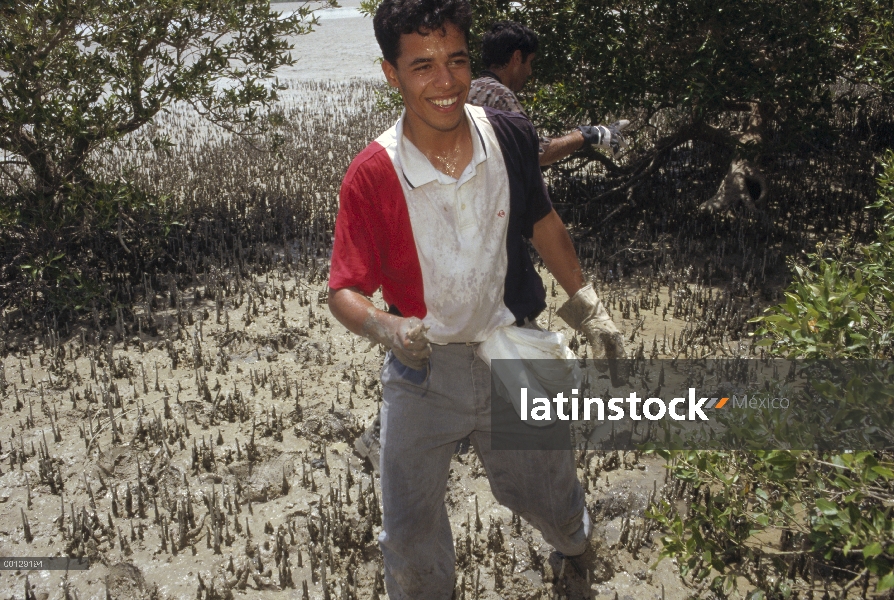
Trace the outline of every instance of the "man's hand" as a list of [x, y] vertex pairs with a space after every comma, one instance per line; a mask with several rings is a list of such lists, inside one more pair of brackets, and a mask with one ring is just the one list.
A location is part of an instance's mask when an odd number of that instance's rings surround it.
[[432, 350], [430, 343], [426, 335], [427, 329], [418, 317], [402, 318], [369, 308], [367, 319], [363, 322], [363, 334], [370, 339], [380, 343], [390, 349], [401, 363], [414, 370], [424, 370], [428, 365]]
[[587, 285], [581, 289], [561, 307], [557, 310], [557, 314], [572, 328], [582, 330], [588, 340], [594, 349], [595, 357], [600, 358], [603, 354], [606, 359], [622, 359], [626, 357], [623, 342], [623, 337], [609, 316], [604, 306], [591, 285]]
[[627, 141], [621, 133], [629, 124], [629, 120], [619, 120], [607, 126], [603, 125], [592, 126], [582, 125], [577, 128], [582, 134], [586, 144], [593, 146], [600, 146], [610, 149], [615, 157], [623, 149], [628, 147]]

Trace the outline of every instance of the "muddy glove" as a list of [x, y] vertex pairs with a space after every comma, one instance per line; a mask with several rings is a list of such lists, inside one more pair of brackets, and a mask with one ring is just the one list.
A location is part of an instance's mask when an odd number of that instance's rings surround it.
[[558, 309], [556, 314], [564, 320], [568, 325], [577, 330], [582, 330], [587, 339], [594, 349], [595, 357], [604, 357], [610, 359], [621, 359], [626, 358], [623, 342], [623, 337], [609, 316], [604, 306], [591, 285], [587, 285], [579, 290], [576, 294]]
[[593, 146], [598, 146], [610, 149], [615, 156], [622, 150], [628, 147], [627, 141], [621, 133], [629, 124], [629, 120], [619, 120], [607, 126], [603, 125], [591, 126], [584, 125], [577, 127], [583, 135], [586, 144]]
[[420, 371], [424, 370], [428, 367], [431, 354], [431, 346], [426, 334], [428, 330], [417, 317], [404, 318], [389, 314], [370, 308], [367, 318], [363, 325], [363, 334], [368, 338], [383, 345], [392, 351], [397, 359], [404, 365], [412, 369]]

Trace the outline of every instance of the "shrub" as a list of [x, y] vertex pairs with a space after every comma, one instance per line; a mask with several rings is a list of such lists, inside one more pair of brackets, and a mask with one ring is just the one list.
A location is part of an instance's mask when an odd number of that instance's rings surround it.
[[[664, 502], [650, 514], [666, 528], [661, 556], [678, 558], [682, 573], [706, 584], [719, 596], [728, 593], [742, 576], [754, 587], [751, 598], [787, 598], [838, 593], [842, 598], [853, 588], [881, 592], [894, 588], [894, 464], [890, 453], [865, 451], [829, 453], [773, 450], [744, 452], [663, 451], [675, 478], [685, 483], [691, 503], [687, 515], [680, 514], [671, 502]], [[887, 152], [879, 182], [879, 200], [868, 209], [881, 212], [877, 240], [865, 246], [848, 244], [833, 253], [821, 246], [805, 266], [794, 265], [794, 280], [785, 293], [786, 301], [755, 320], [761, 325], [756, 333], [771, 355], [792, 358], [892, 358], [891, 338], [894, 327], [894, 152]], [[894, 374], [889, 363], [882, 360], [870, 378], [849, 379], [828, 389], [839, 398], [830, 419], [846, 413], [862, 398], [889, 406], [894, 394]], [[771, 423], [753, 423], [735, 431], [756, 441]]]

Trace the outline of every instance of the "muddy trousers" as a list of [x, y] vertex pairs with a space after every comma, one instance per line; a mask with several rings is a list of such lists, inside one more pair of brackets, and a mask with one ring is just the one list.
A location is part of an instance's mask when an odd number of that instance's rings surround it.
[[450, 463], [458, 442], [468, 435], [482, 460], [495, 499], [539, 529], [545, 541], [567, 556], [584, 552], [591, 527], [571, 451], [492, 450], [490, 440], [490, 369], [476, 354], [476, 345], [453, 344], [433, 347], [430, 374], [407, 369], [389, 353], [382, 371], [384, 399], [381, 415], [381, 448], [380, 465], [383, 511], [383, 529], [378, 538], [384, 557], [386, 590], [391, 600], [450, 600], [455, 584], [455, 556], [452, 532], [445, 503], [445, 497]]

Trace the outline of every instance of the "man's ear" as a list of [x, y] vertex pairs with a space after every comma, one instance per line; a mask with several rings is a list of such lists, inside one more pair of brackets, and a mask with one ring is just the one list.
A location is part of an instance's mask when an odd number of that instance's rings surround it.
[[512, 53], [509, 63], [509, 67], [516, 67], [520, 66], [523, 62], [522, 52], [519, 48]]
[[381, 64], [383, 72], [389, 85], [394, 88], [399, 88], [400, 87], [398, 78], [397, 77], [396, 68], [388, 61], [383, 59]]

